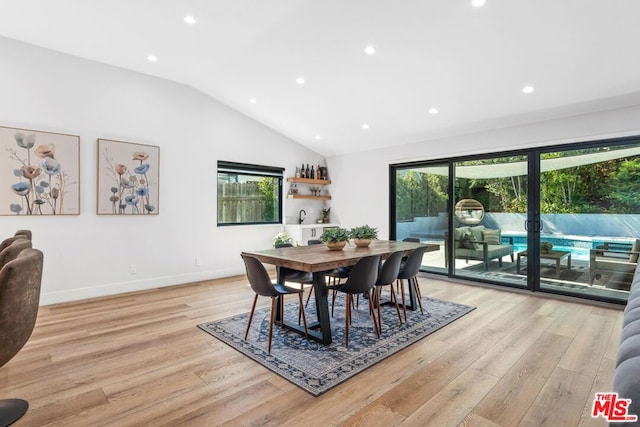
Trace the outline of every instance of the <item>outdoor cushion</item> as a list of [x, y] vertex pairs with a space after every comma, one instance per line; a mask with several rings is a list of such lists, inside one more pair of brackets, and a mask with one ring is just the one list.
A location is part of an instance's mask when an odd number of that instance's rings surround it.
[[462, 247], [461, 242], [462, 236], [464, 233], [468, 233], [470, 232], [469, 227], [458, 227], [460, 228], [455, 228], [454, 231], [455, 247], [458, 248]]
[[493, 245], [500, 245], [502, 244], [501, 239], [501, 230], [497, 229], [485, 229], [482, 234], [482, 240], [487, 242], [488, 244]]
[[471, 233], [474, 237], [476, 242], [477, 241], [483, 241], [483, 230], [485, 230], [485, 227], [481, 225], [477, 226], [469, 227], [470, 234]]
[[639, 255], [638, 251], [640, 251], [640, 239], [636, 239], [631, 249], [632, 253], [630, 255], [630, 262], [637, 263], [638, 261]]
[[479, 248], [478, 247], [477, 240], [473, 234], [469, 233], [463, 233], [460, 242], [462, 248], [471, 249], [475, 250]]

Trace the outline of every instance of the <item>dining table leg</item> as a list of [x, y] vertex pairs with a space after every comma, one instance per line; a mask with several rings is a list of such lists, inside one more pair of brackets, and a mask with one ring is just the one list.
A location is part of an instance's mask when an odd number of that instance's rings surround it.
[[325, 275], [324, 272], [313, 272], [314, 287], [313, 285], [316, 307], [317, 315], [320, 331], [322, 344], [328, 345], [332, 342], [328, 296], [328, 289], [326, 285]]
[[[308, 338], [326, 345], [331, 344], [332, 340], [328, 302], [328, 290], [326, 285], [324, 272], [313, 273], [314, 286], [313, 287], [315, 299], [317, 316], [317, 322], [308, 322], [307, 326], [308, 330], [306, 334]], [[274, 322], [283, 327], [298, 333], [305, 334], [304, 329], [299, 325], [285, 319], [281, 319], [280, 315], [281, 311], [280, 307], [283, 302], [283, 296], [278, 296], [276, 303], [276, 312]], [[278, 283], [283, 283], [283, 278], [278, 271]]]

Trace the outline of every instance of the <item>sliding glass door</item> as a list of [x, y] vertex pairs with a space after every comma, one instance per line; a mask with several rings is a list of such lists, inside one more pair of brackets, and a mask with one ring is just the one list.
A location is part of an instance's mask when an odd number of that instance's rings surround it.
[[527, 248], [527, 236], [524, 227], [528, 203], [527, 198], [527, 155], [515, 155], [453, 162], [455, 180], [453, 214], [453, 233], [446, 243], [446, 252], [452, 260], [452, 275], [468, 278], [475, 278], [522, 287], [527, 287], [526, 269], [518, 271], [515, 262], [516, 253]]
[[615, 302], [626, 301], [640, 249], [640, 138], [620, 139], [514, 152], [391, 166], [391, 237], [400, 240], [408, 237], [439, 244], [441, 250], [424, 255], [423, 270], [455, 277], [527, 289]]
[[635, 243], [640, 234], [640, 146], [640, 144], [607, 145], [588, 148], [548, 151], [540, 154], [540, 206], [542, 230], [540, 236], [540, 289], [553, 292], [567, 292], [609, 299], [626, 300], [633, 273], [637, 264], [639, 246]]
[[423, 268], [430, 271], [446, 272], [444, 249], [444, 235], [448, 228], [449, 178], [448, 163], [442, 163], [415, 167], [407, 166], [396, 169], [392, 187], [395, 186], [396, 197], [391, 200], [395, 206], [394, 215], [396, 219], [394, 228], [396, 240], [413, 239], [422, 242], [435, 243], [439, 245], [440, 251], [426, 252], [422, 263]]

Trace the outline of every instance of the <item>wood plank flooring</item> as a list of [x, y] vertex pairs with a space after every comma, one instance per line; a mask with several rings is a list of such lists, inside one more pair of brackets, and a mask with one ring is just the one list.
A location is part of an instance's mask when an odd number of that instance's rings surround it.
[[[0, 369], [0, 398], [22, 397], [30, 402], [30, 410], [15, 426], [211, 426], [215, 425], [326, 426], [340, 425], [393, 426], [605, 426], [604, 419], [591, 419], [590, 410], [595, 392], [610, 391], [622, 320], [622, 310], [421, 277], [422, 294], [478, 307], [475, 311], [317, 398], [309, 394], [196, 328], [197, 324], [250, 310], [253, 294], [244, 276], [102, 298], [41, 307], [33, 337], [16, 357]], [[260, 299], [260, 306], [268, 305], [268, 299]]]

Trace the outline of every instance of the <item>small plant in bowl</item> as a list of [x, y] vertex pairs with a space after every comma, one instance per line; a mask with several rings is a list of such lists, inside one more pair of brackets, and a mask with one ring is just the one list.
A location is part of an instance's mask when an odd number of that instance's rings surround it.
[[548, 253], [552, 250], [553, 244], [549, 242], [544, 241], [540, 243], [540, 252], [543, 253]]
[[335, 227], [325, 228], [322, 234], [319, 239], [326, 243], [327, 247], [331, 250], [342, 250], [350, 238], [350, 234], [348, 230], [343, 228]]
[[353, 238], [356, 246], [363, 247], [367, 247], [372, 242], [370, 241], [378, 238], [377, 228], [371, 227], [368, 225], [363, 225], [351, 229], [349, 233], [351, 238]]
[[294, 244], [293, 239], [289, 236], [287, 232], [281, 232], [275, 235], [273, 239], [273, 247], [277, 247], [284, 244]]

